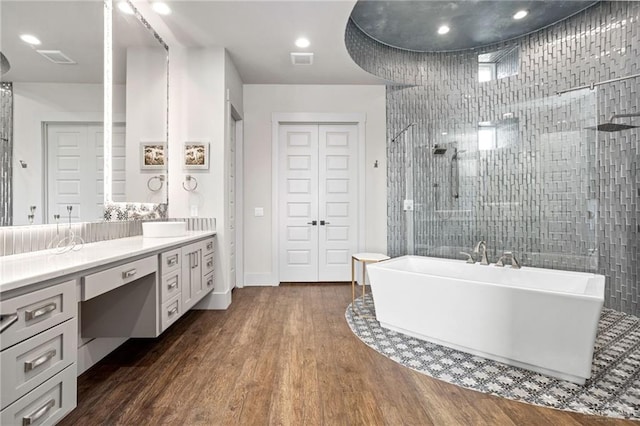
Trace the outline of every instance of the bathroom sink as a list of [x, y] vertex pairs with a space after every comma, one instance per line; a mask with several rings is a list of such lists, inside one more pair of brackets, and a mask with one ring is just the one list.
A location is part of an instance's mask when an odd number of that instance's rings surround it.
[[187, 228], [186, 226], [186, 222], [145, 222], [142, 224], [143, 230], [143, 237], [156, 238], [178, 237], [186, 235]]

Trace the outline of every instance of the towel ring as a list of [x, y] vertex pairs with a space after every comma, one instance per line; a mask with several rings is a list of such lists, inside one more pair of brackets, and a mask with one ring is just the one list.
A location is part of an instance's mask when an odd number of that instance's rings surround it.
[[[153, 192], [157, 192], [161, 190], [164, 184], [165, 179], [165, 175], [158, 175], [152, 177], [148, 179], [147, 186], [149, 190]], [[157, 179], [159, 183], [157, 187], [152, 187], [152, 182]]]
[[[197, 180], [194, 176], [188, 175], [185, 176], [185, 181], [187, 182], [183, 182], [182, 185], [185, 190], [189, 192], [192, 192], [196, 190], [198, 186], [198, 184]], [[193, 186], [187, 187], [184, 183], [192, 181], [194, 182]]]

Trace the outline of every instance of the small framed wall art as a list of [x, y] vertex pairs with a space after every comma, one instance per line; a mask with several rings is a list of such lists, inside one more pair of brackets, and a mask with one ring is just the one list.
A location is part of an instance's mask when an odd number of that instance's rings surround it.
[[141, 170], [166, 169], [166, 143], [162, 142], [141, 142], [140, 145], [141, 148], [140, 155]]
[[184, 169], [196, 169], [205, 170], [209, 169], [209, 143], [205, 142], [184, 142], [184, 156], [183, 165]]

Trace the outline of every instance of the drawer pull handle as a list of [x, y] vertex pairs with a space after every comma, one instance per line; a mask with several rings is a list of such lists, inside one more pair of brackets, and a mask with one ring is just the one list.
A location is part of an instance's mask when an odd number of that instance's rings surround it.
[[209, 268], [213, 268], [213, 261], [212, 259], [207, 262], [207, 267]]
[[207, 285], [208, 287], [213, 285], [213, 278], [209, 278], [207, 281]]
[[168, 259], [167, 258], [167, 262], [168, 266], [173, 266], [177, 264], [178, 262], [178, 255], [175, 255]]
[[50, 303], [34, 310], [25, 310], [25, 321], [30, 321], [37, 318], [42, 316], [55, 310], [57, 307], [56, 303]]
[[176, 288], [177, 288], [178, 284], [177, 279], [175, 279], [177, 280], [172, 283], [168, 285], [168, 290], [172, 290]]
[[4, 332], [7, 329], [13, 324], [18, 321], [18, 314], [12, 314], [8, 315], [0, 315], [0, 333]]
[[28, 426], [33, 424], [39, 420], [43, 416], [52, 408], [55, 406], [55, 399], [51, 399], [41, 407], [29, 415], [23, 418], [22, 426]]
[[30, 361], [26, 361], [24, 364], [24, 372], [28, 372], [42, 365], [46, 362], [53, 358], [56, 354], [56, 350], [52, 349], [34, 360]]
[[137, 273], [137, 271], [136, 269], [132, 269], [127, 271], [122, 272], [122, 278], [125, 279], [129, 278], [133, 276]]
[[207, 251], [208, 250], [212, 250], [213, 248], [213, 242], [208, 242], [206, 246]]
[[178, 311], [178, 307], [176, 306], [174, 307], [169, 311], [168, 312], [168, 316], [170, 317], [176, 314], [177, 314]]

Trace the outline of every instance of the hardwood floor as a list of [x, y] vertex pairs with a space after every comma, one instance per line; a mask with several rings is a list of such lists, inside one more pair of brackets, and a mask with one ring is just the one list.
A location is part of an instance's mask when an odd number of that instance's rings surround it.
[[151, 425], [164, 424], [187, 425], [575, 425], [634, 424], [638, 423], [564, 412], [520, 403], [460, 388], [431, 378], [403, 367], [369, 348], [351, 332], [343, 315], [351, 297], [350, 285], [324, 285], [257, 287], [234, 290], [232, 306], [226, 311], [193, 311], [187, 314], [158, 339], [131, 339], [78, 379], [78, 407], [62, 421], [61, 425]]

